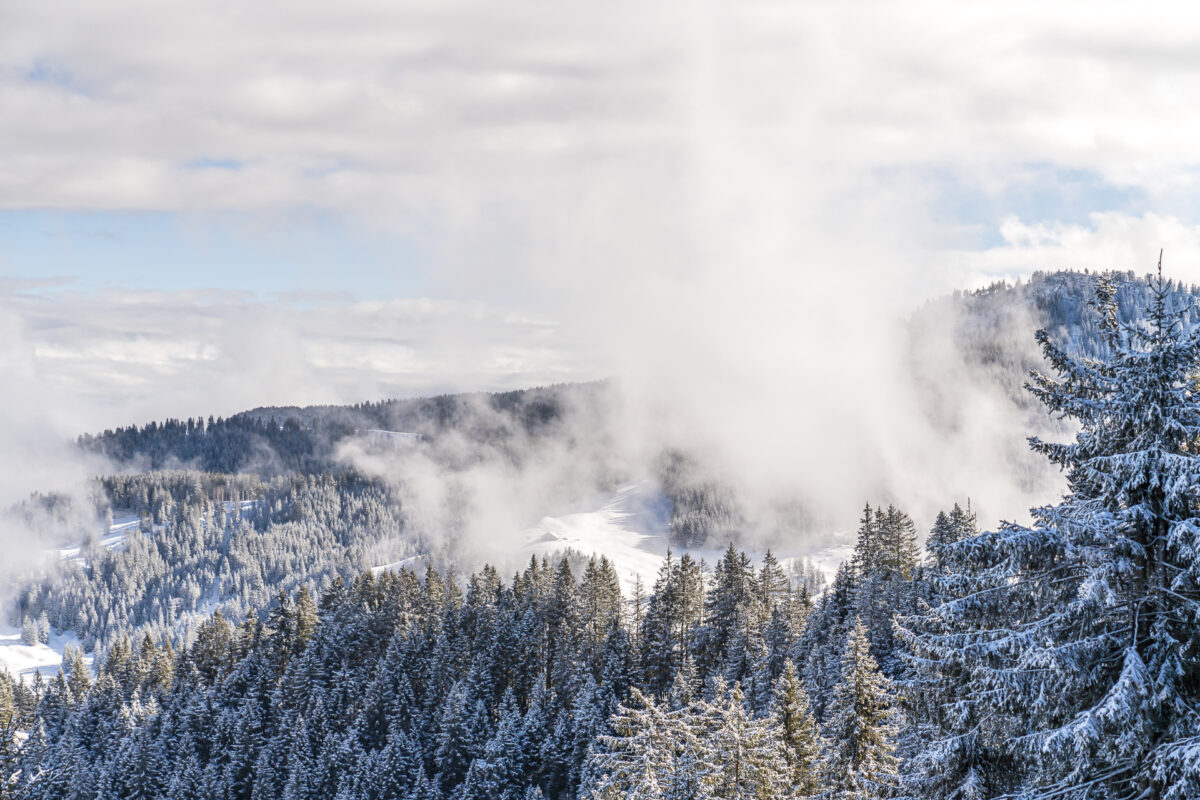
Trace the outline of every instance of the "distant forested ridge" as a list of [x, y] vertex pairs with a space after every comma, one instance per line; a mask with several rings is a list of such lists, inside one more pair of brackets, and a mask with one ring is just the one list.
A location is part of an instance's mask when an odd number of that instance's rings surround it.
[[251, 472], [266, 476], [295, 472], [320, 473], [343, 467], [335, 460], [337, 444], [356, 434], [371, 430], [410, 432], [434, 440], [450, 432], [481, 442], [499, 446], [516, 437], [552, 435], [568, 416], [585, 419], [600, 413], [607, 386], [606, 382], [565, 384], [499, 393], [455, 394], [426, 398], [389, 400], [341, 406], [265, 407], [221, 418], [170, 419], [79, 436], [78, 446], [109, 458], [117, 465], [151, 469], [188, 467], [214, 473]]
[[[220, 418], [202, 416], [158, 421], [79, 436], [79, 446], [110, 458], [115, 464], [151, 469], [188, 467], [214, 473], [254, 472], [261, 475], [327, 471], [335, 466], [336, 444], [359, 431], [380, 430], [415, 433], [433, 439], [451, 432], [480, 441], [498, 444], [514, 437], [560, 434], [560, 425], [570, 417], [584, 424], [603, 418], [609, 410], [605, 403], [613, 385], [602, 382], [565, 384], [499, 393], [455, 394], [344, 405], [260, 408]], [[1000, 282], [974, 292], [962, 292], [931, 302], [913, 316], [911, 327], [915, 337], [927, 328], [951, 325], [954, 340], [969, 362], [1003, 368], [1017, 397], [1027, 371], [1035, 366], [1040, 355], [1032, 345], [1033, 331], [1042, 328], [1069, 350], [1092, 356], [1107, 355], [1107, 345], [1098, 322], [1088, 306], [1100, 273], [1056, 272], [1035, 274], [1026, 282], [1015, 284]], [[1126, 323], [1144, 318], [1153, 296], [1148, 282], [1131, 273], [1106, 273], [1114, 282], [1119, 319]], [[1200, 323], [1200, 313], [1192, 303], [1200, 288], [1167, 281], [1168, 306], [1183, 311], [1185, 325]]]

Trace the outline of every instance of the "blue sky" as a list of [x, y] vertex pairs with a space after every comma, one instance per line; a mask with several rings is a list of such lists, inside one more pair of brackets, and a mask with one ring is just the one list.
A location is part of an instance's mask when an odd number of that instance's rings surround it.
[[[448, 290], [434, 280], [432, 256], [413, 238], [387, 228], [370, 227], [336, 212], [298, 210], [219, 212], [61, 210], [23, 209], [0, 211], [0, 275], [14, 279], [35, 279], [41, 291], [123, 289], [170, 292], [200, 289], [250, 293], [263, 299], [276, 296], [329, 295], [329, 299], [388, 299], [437, 295]], [[957, 171], [953, 165], [880, 168], [879, 177], [882, 184], [922, 184], [930, 217], [950, 228], [960, 228], [962, 247], [980, 251], [1004, 245], [1000, 225], [1012, 215], [1032, 225], [1049, 222], [1087, 226], [1093, 212], [1116, 212], [1136, 217], [1159, 206], [1142, 187], [1115, 185], [1097, 173], [1047, 164], [1016, 165], [1010, 180], [989, 187]], [[203, 160], [204, 168], [213, 168], [211, 160]], [[1173, 208], [1190, 212], [1177, 201]]]
[[295, 212], [245, 215], [210, 213], [15, 210], [0, 212], [0, 274], [10, 278], [34, 278], [47, 281], [42, 291], [64, 288], [74, 291], [125, 289], [173, 292], [198, 288], [250, 293], [263, 298], [281, 294], [324, 294], [360, 299], [422, 296], [428, 292], [423, 270], [424, 258], [417, 246], [397, 235], [369, 231], [328, 214]]

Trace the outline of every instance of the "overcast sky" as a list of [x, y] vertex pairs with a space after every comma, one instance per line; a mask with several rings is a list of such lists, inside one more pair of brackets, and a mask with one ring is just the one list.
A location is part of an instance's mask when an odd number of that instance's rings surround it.
[[768, 321], [787, 318], [781, 297], [867, 295], [880, 313], [905, 313], [926, 296], [1040, 269], [1079, 267], [1149, 269], [1162, 246], [1171, 275], [1200, 282], [1200, 211], [1195, 133], [1200, 121], [1200, 20], [1175, 3], [1159, 15], [1152, 4], [1003, 3], [603, 2], [465, 1], [217, 3], [110, 1], [0, 4], [0, 316], [11, 414], [35, 415], [63, 433], [161, 417], [233, 412], [253, 405], [348, 401], [452, 389], [497, 389], [619, 373], [632, 353], [735, 359], [717, 335], [772, 338], [792, 331], [737, 323], [766, 309]]

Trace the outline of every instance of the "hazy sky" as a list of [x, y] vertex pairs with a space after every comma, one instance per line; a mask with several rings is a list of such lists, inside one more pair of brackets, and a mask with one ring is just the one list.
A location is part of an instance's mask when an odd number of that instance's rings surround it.
[[1200, 209], [1195, 138], [1200, 122], [1200, 19], [1183, 6], [1047, 3], [565, 2], [393, 2], [187, 3], [107, 1], [0, 5], [0, 306], [11, 394], [62, 433], [170, 415], [228, 413], [256, 404], [340, 401], [459, 388], [497, 388], [632, 372], [686, 379], [704, 371], [667, 363], [726, 364], [704, 380], [717, 383], [772, 366], [817, 329], [834, 297], [862, 296], [873, 315], [902, 314], [930, 295], [1036, 269], [1080, 266], [1149, 269], [1161, 245], [1173, 275], [1200, 281]]

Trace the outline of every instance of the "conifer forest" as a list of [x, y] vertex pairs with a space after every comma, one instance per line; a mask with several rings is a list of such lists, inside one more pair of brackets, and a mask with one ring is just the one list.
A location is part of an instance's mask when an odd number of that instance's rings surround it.
[[289, 0], [285, 3], [176, 0], [0, 0], [0, 800], [1200, 800], [1200, 3], [944, 0]]
[[[653, 579], [623, 587], [620, 556], [571, 550], [531, 557], [509, 574], [487, 563], [466, 570], [448, 544], [439, 551], [411, 535], [400, 490], [332, 457], [338, 436], [402, 420], [427, 443], [455, 431], [502, 450], [527, 437], [552, 436], [564, 414], [599, 415], [604, 385], [565, 386], [500, 396], [465, 398], [309, 410], [282, 420], [261, 411], [225, 420], [173, 421], [79, 437], [78, 447], [142, 466], [97, 479], [91, 500], [114, 529], [113, 513], [133, 512], [121, 548], [91, 539], [51, 571], [26, 575], [10, 619], [30, 646], [69, 632], [60, 670], [19, 676], [0, 671], [0, 790], [6, 798], [483, 800], [683, 798], [1157, 798], [1200, 798], [1200, 437], [1200, 341], [1189, 290], [1156, 277], [1046, 275], [1040, 283], [1069, 280], [1091, 288], [1091, 299], [1047, 313], [1069, 340], [1038, 332], [1043, 362], [1029, 374], [1026, 390], [1047, 412], [1076, 424], [1065, 441], [1029, 439], [1033, 452], [1064, 470], [1067, 489], [1056, 502], [1032, 509], [1030, 521], [982, 531], [967, 499], [950, 500], [925, 532], [896, 504], [864, 502], [851, 550], [828, 578], [812, 563], [747, 552], [730, 541], [745, 516], [729, 488], [696, 478], [686, 455], [670, 452], [659, 462], [673, 540]], [[34, 526], [70, 526], [71, 499], [37, 495], [12, 510]], [[995, 303], [995, 289], [956, 302]], [[710, 564], [700, 546], [724, 540]]]

